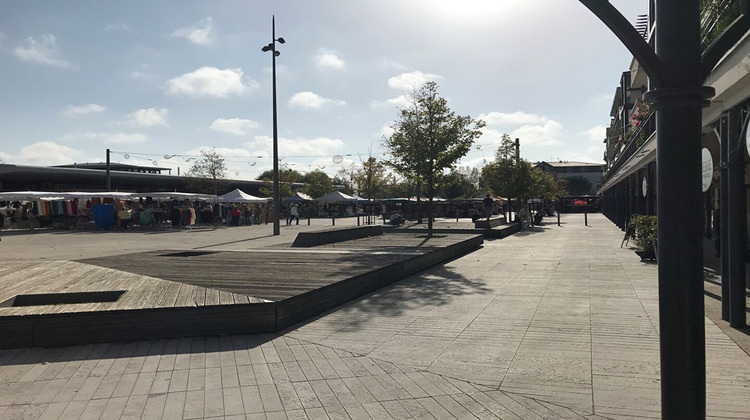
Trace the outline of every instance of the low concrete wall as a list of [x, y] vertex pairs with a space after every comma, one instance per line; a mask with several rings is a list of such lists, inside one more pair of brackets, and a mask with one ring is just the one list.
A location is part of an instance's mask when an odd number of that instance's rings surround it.
[[299, 232], [291, 247], [310, 247], [356, 239], [367, 238], [365, 237], [380, 235], [383, 233], [381, 225], [369, 225], [347, 228], [334, 228], [309, 232]]
[[505, 224], [505, 217], [499, 217], [497, 218], [490, 218], [489, 220], [485, 219], [478, 220], [474, 222], [475, 228], [480, 229], [489, 229]]

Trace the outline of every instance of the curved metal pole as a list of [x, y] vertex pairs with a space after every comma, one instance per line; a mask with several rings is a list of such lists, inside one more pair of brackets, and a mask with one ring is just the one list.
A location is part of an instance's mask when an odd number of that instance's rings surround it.
[[655, 88], [665, 87], [665, 72], [662, 63], [652, 49], [646, 42], [638, 32], [617, 9], [606, 0], [578, 0], [599, 18], [621, 41], [624, 45], [633, 55], [649, 76]]

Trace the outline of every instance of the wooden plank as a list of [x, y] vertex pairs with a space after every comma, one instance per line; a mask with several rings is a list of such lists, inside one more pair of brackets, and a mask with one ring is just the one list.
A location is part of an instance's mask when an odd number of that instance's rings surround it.
[[195, 306], [195, 302], [192, 297], [193, 290], [196, 286], [184, 283], [181, 283], [181, 286], [178, 295], [177, 299], [174, 304], [175, 307], [191, 307]]
[[197, 286], [195, 286], [192, 297], [194, 302], [196, 306], [203, 306], [205, 305], [206, 297], [206, 293], [207, 289], [203, 287]]
[[205, 304], [206, 306], [211, 305], [218, 305], [220, 301], [219, 300], [219, 290], [210, 288], [206, 288], [206, 292], [205, 296], [206, 296]]

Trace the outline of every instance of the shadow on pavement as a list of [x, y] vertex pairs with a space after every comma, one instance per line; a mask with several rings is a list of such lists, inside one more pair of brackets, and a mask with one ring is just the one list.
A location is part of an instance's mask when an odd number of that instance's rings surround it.
[[400, 317], [412, 310], [431, 307], [447, 303], [456, 296], [470, 294], [486, 294], [493, 291], [483, 282], [472, 280], [461, 274], [455, 269], [440, 264], [388, 286], [348, 302], [342, 305], [280, 332], [280, 334], [296, 329], [334, 313], [348, 318], [340, 327], [348, 330], [360, 328], [371, 321], [368, 315], [375, 314], [379, 316]]

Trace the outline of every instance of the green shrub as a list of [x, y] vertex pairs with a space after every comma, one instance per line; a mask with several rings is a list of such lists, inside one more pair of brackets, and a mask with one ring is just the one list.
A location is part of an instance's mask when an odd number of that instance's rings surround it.
[[633, 233], [633, 240], [638, 248], [645, 251], [654, 251], [654, 244], [657, 240], [657, 217], [652, 215], [632, 215], [629, 224], [630, 228]]

